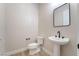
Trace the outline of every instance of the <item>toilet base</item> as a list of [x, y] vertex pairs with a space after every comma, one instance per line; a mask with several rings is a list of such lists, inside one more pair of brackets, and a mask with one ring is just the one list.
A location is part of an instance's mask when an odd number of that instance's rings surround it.
[[36, 48], [34, 49], [29, 49], [29, 55], [33, 55], [39, 53], [41, 49], [40, 48]]

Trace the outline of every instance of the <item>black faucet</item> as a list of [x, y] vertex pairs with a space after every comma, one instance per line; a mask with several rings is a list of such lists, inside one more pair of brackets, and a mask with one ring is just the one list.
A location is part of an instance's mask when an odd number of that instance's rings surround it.
[[60, 39], [60, 31], [57, 31], [58, 36]]

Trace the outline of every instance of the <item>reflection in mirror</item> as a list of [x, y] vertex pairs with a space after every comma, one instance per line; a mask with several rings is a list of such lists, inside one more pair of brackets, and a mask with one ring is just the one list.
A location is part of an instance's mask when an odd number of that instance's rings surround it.
[[62, 5], [55, 9], [54, 8], [53, 15], [53, 25], [56, 27], [69, 26], [70, 24], [70, 5], [67, 3], [66, 3]]

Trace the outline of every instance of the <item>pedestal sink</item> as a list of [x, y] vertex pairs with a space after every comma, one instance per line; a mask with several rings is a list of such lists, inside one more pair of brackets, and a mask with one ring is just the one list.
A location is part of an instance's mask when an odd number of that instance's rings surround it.
[[53, 43], [54, 43], [53, 52], [54, 56], [60, 56], [60, 46], [63, 45], [67, 45], [65, 44], [69, 43], [70, 39], [69, 41], [69, 38], [61, 38], [53, 36], [48, 37], [49, 40]]

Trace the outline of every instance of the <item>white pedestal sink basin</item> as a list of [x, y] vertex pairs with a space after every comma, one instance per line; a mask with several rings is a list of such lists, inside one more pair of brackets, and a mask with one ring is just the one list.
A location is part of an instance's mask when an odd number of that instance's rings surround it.
[[61, 38], [53, 36], [47, 38], [50, 40], [53, 44], [54, 42], [54, 47], [52, 48], [54, 48], [53, 52], [55, 56], [60, 56], [60, 45], [64, 45], [68, 43], [69, 43], [70, 39], [69, 41], [69, 38]]

